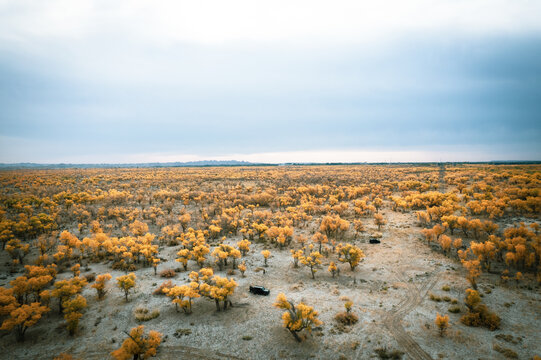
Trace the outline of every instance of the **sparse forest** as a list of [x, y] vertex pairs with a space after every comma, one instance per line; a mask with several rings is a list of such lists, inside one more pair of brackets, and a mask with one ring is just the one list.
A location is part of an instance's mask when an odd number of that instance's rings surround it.
[[[416, 359], [439, 358], [491, 358], [514, 357], [528, 359], [541, 357], [539, 323], [541, 311], [541, 165], [498, 165], [446, 164], [443, 168], [436, 165], [236, 167], [124, 169], [13, 170], [0, 172], [0, 344], [17, 359], [35, 358], [45, 350], [50, 358], [114, 359], [179, 358], [345, 358], [383, 358], [391, 353]], [[264, 286], [272, 291], [268, 297], [249, 294], [249, 285]]]

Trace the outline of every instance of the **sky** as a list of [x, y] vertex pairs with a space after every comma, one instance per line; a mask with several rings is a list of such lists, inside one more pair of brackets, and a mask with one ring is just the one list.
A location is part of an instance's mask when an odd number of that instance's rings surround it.
[[196, 1], [0, 0], [0, 163], [101, 163], [158, 162], [232, 159], [257, 162], [367, 162], [541, 160], [541, 1], [513, 0], [490, 0], [270, 1]]

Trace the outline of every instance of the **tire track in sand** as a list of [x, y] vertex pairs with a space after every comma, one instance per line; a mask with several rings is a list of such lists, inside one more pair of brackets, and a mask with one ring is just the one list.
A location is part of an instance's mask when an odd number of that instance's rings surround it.
[[419, 345], [405, 330], [401, 322], [403, 318], [420, 304], [428, 292], [435, 286], [439, 279], [438, 275], [427, 281], [419, 287], [402, 279], [395, 274], [397, 280], [405, 283], [407, 293], [405, 298], [394, 308], [386, 313], [383, 317], [383, 322], [385, 326], [391, 333], [397, 342], [411, 359], [418, 360], [432, 360], [429, 354], [424, 351]]

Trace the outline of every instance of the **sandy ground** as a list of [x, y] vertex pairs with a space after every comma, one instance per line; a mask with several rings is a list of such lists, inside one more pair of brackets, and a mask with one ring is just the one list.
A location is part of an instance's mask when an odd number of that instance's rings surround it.
[[[403, 351], [406, 359], [505, 359], [503, 355], [493, 349], [494, 344], [514, 350], [520, 359], [528, 359], [541, 354], [541, 296], [539, 288], [518, 288], [516, 284], [499, 285], [497, 275], [484, 274], [479, 282], [484, 302], [502, 317], [501, 329], [493, 332], [483, 328], [469, 328], [459, 322], [460, 315], [447, 312], [449, 302], [434, 302], [428, 298], [429, 293], [458, 299], [464, 314], [463, 295], [467, 285], [462, 267], [458, 262], [430, 249], [420, 238], [413, 215], [385, 211], [389, 223], [383, 230], [382, 244], [370, 245], [366, 240], [375, 227], [367, 221], [367, 232], [355, 241], [365, 252], [366, 257], [353, 274], [347, 264], [340, 264], [341, 275], [333, 279], [327, 269], [329, 260], [325, 260], [314, 281], [307, 267], [294, 268], [289, 251], [271, 248], [272, 255], [265, 273], [253, 271], [263, 265], [262, 245], [252, 245], [252, 251], [245, 257], [248, 268], [245, 279], [237, 272], [233, 276], [239, 285], [232, 299], [234, 307], [226, 311], [217, 312], [214, 303], [203, 299], [195, 299], [191, 316], [177, 311], [167, 297], [152, 295], [152, 291], [165, 279], [155, 276], [152, 268], [137, 270], [137, 289], [126, 303], [120, 290], [113, 288], [114, 279], [108, 285], [110, 289], [104, 300], [98, 301], [94, 290], [88, 287], [82, 292], [89, 302], [76, 336], [69, 336], [53, 299], [53, 310], [35, 326], [29, 329], [24, 344], [16, 343], [12, 333], [2, 333], [0, 339], [1, 359], [50, 359], [64, 351], [82, 359], [106, 359], [111, 351], [118, 348], [125, 336], [122, 332], [140, 324], [134, 319], [133, 310], [140, 306], [160, 310], [160, 316], [144, 323], [144, 327], [162, 332], [165, 337], [156, 359], [365, 359], [378, 358], [373, 349], [380, 348]], [[296, 302], [303, 301], [319, 311], [323, 325], [311, 333], [304, 342], [298, 343], [281, 325], [281, 311], [271, 306], [280, 291]], [[333, 318], [339, 312], [343, 311], [344, 295], [352, 300], [360, 322], [347, 328], [340, 327]], [[445, 338], [439, 336], [434, 324], [436, 312], [450, 315], [451, 326]], [[162, 247], [160, 256], [170, 260], [160, 265], [159, 269], [180, 267], [174, 260], [178, 247]], [[110, 271], [109, 264], [90, 264], [90, 271], [98, 274], [108, 272], [115, 278], [124, 272]], [[263, 285], [271, 290], [271, 296], [254, 296], [247, 291], [250, 284]], [[198, 270], [196, 263], [190, 262], [189, 271], [181, 272], [172, 280], [176, 285], [185, 283], [190, 270]], [[20, 274], [8, 274], [6, 266], [2, 266], [0, 286], [7, 286], [9, 281]], [[516, 344], [495, 338], [499, 334], [513, 335]], [[175, 336], [177, 329], [189, 329], [190, 334]], [[4, 251], [0, 258], [2, 265], [9, 261]], [[442, 292], [442, 285], [449, 285], [452, 291]], [[241, 238], [229, 238], [227, 242], [234, 243]], [[70, 277], [71, 273], [65, 272], [59, 278]], [[219, 275], [227, 276], [224, 269]], [[483, 291], [490, 288], [490, 294]]]

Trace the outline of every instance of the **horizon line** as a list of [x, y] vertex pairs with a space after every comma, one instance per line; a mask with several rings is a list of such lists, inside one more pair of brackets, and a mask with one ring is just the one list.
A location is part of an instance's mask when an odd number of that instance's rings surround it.
[[541, 160], [499, 160], [477, 161], [408, 161], [342, 162], [253, 162], [234, 160], [197, 160], [199, 161], [175, 162], [136, 162], [114, 163], [72, 163], [68, 162], [50, 163], [23, 162], [13, 163], [0, 163], [0, 169], [4, 170], [9, 169], [13, 170], [18, 169], [46, 168], [51, 169], [60, 168], [64, 169], [69, 168], [135, 168], [178, 167], [235, 167], [268, 166], [319, 166], [360, 165], [414, 165], [437, 164], [477, 164], [502, 165], [529, 164], [527, 165], [541, 164]]

